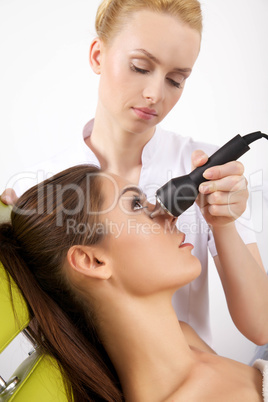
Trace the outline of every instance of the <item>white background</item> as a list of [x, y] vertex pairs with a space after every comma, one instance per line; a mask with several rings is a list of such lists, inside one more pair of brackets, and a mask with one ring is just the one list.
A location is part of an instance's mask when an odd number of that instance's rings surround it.
[[[59, 151], [64, 145], [80, 136], [84, 125], [94, 114], [96, 105], [98, 80], [88, 65], [88, 51], [90, 42], [94, 35], [94, 18], [99, 1], [93, 0], [0, 0], [0, 130], [1, 136], [0, 159], [0, 193], [6, 187], [13, 175]], [[221, 145], [238, 133], [242, 135], [259, 130], [268, 133], [268, 0], [203, 0], [204, 30], [201, 52], [192, 75], [187, 84], [182, 98], [162, 125], [194, 139]], [[268, 208], [267, 194], [268, 166], [268, 142], [260, 139], [241, 160], [245, 165], [249, 182], [251, 211], [260, 248], [267, 270], [268, 264], [267, 238]], [[247, 341], [234, 327], [228, 315], [222, 291], [214, 266], [210, 263], [210, 284], [212, 325], [214, 336], [214, 347], [218, 353], [247, 363], [254, 352], [254, 345]], [[10, 375], [22, 349], [28, 349], [17, 342], [0, 360], [0, 374], [6, 378]]]

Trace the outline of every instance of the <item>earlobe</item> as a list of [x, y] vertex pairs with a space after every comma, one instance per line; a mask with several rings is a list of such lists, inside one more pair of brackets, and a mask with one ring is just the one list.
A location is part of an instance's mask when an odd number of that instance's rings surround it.
[[87, 277], [98, 279], [109, 279], [111, 276], [111, 268], [105, 256], [99, 257], [99, 251], [89, 246], [75, 245], [68, 250], [67, 257], [68, 262], [73, 271]]
[[100, 39], [100, 38], [97, 37], [92, 41], [89, 52], [89, 59], [90, 65], [92, 69], [96, 74], [100, 74], [101, 70], [101, 57], [102, 43]]

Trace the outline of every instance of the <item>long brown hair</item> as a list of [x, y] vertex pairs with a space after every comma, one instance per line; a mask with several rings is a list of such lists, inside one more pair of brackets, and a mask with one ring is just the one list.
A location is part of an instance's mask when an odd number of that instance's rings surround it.
[[[63, 266], [69, 248], [75, 244], [97, 244], [104, 235], [95, 231], [102, 202], [100, 187], [100, 169], [87, 165], [81, 165], [66, 170], [27, 191], [16, 203], [11, 214], [11, 222], [0, 224], [0, 259], [6, 270], [18, 286], [27, 303], [31, 317], [35, 320], [36, 331], [34, 335], [43, 352], [56, 357], [66, 382], [66, 389], [69, 401], [123, 401], [119, 379], [96, 333], [94, 315], [90, 313], [90, 306], [85, 307], [82, 300], [73, 289], [64, 273]], [[90, 236], [83, 230], [68, 230], [69, 219], [81, 227], [90, 226]]]

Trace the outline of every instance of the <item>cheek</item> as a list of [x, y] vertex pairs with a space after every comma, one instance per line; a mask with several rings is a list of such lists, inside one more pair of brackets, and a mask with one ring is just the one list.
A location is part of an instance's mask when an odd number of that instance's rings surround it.
[[133, 97], [135, 97], [135, 91], [137, 91], [134, 80], [132, 80], [131, 74], [127, 74], [129, 73], [119, 65], [112, 65], [109, 69], [107, 65], [100, 78], [99, 95], [102, 100], [109, 108], [115, 112], [119, 109], [121, 110], [122, 107], [132, 101]]
[[174, 89], [169, 89], [169, 91], [171, 90], [171, 92], [169, 96], [168, 107], [169, 110], [168, 111], [172, 110], [173, 108], [177, 103], [181, 97], [183, 92], [183, 89], [178, 89], [174, 90]]
[[179, 90], [176, 90], [172, 88], [168, 87], [164, 90], [166, 90], [165, 98], [162, 104], [163, 109], [162, 110], [161, 120], [163, 120], [167, 115], [174, 107], [177, 103], [181, 97], [183, 92], [183, 89]]
[[[151, 225], [128, 223], [124, 223], [110, 239], [109, 245], [115, 269], [114, 274], [114, 278], [119, 288], [130, 294], [138, 296], [147, 295], [166, 289], [174, 291], [188, 283], [197, 277], [200, 272], [200, 263], [193, 255], [192, 257], [190, 250], [182, 250], [177, 247], [176, 240], [160, 230], [158, 224], [155, 228]], [[150, 228], [150, 234], [146, 233]]]
[[139, 234], [137, 236], [123, 235], [119, 238], [118, 247], [114, 241], [114, 247], [113, 249], [116, 254], [117, 267], [116, 274], [121, 287], [125, 289], [129, 293], [137, 296], [148, 295], [156, 292], [162, 289], [171, 283], [174, 285], [174, 270], [167, 267], [172, 262], [174, 267], [174, 259], [175, 255], [170, 253], [165, 247], [161, 247], [161, 241], [151, 241], [150, 237]]
[[168, 239], [168, 234], [162, 238], [162, 239], [155, 243], [155, 248], [151, 252], [151, 262], [153, 262], [156, 269], [155, 271], [155, 275], [159, 275], [159, 278], [164, 278], [163, 285], [177, 289], [187, 284], [198, 277], [201, 271], [201, 266], [200, 262], [196, 257], [192, 255], [190, 249], [181, 249], [174, 243], [173, 239]]
[[[129, 74], [127, 66], [125, 61], [119, 53], [113, 52], [112, 54], [108, 54], [103, 61], [103, 66], [102, 73], [105, 83], [107, 87], [121, 89], [128, 88], [129, 82]], [[113, 96], [116, 96], [116, 93], [113, 93]]]
[[[129, 228], [129, 233], [124, 232], [119, 235], [117, 239], [114, 239], [111, 249], [115, 268], [115, 277], [121, 288], [123, 288], [128, 292], [132, 294], [146, 294], [152, 291], [154, 287], [152, 281], [154, 277], [154, 273], [157, 268], [156, 265], [157, 258], [154, 258], [157, 248], [148, 236], [144, 235], [138, 231], [138, 228]], [[161, 260], [157, 262], [162, 265]], [[160, 278], [158, 274], [158, 280]]]

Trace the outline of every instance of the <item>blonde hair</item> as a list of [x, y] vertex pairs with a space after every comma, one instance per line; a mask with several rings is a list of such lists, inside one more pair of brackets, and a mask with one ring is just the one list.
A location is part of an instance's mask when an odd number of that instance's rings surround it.
[[200, 4], [198, 0], [103, 0], [100, 5], [97, 11], [95, 23], [95, 28], [98, 36], [107, 44], [117, 33], [119, 33], [129, 17], [135, 12], [145, 9], [160, 13], [165, 13], [174, 17], [187, 24], [192, 28], [198, 31], [202, 36], [202, 13]]

